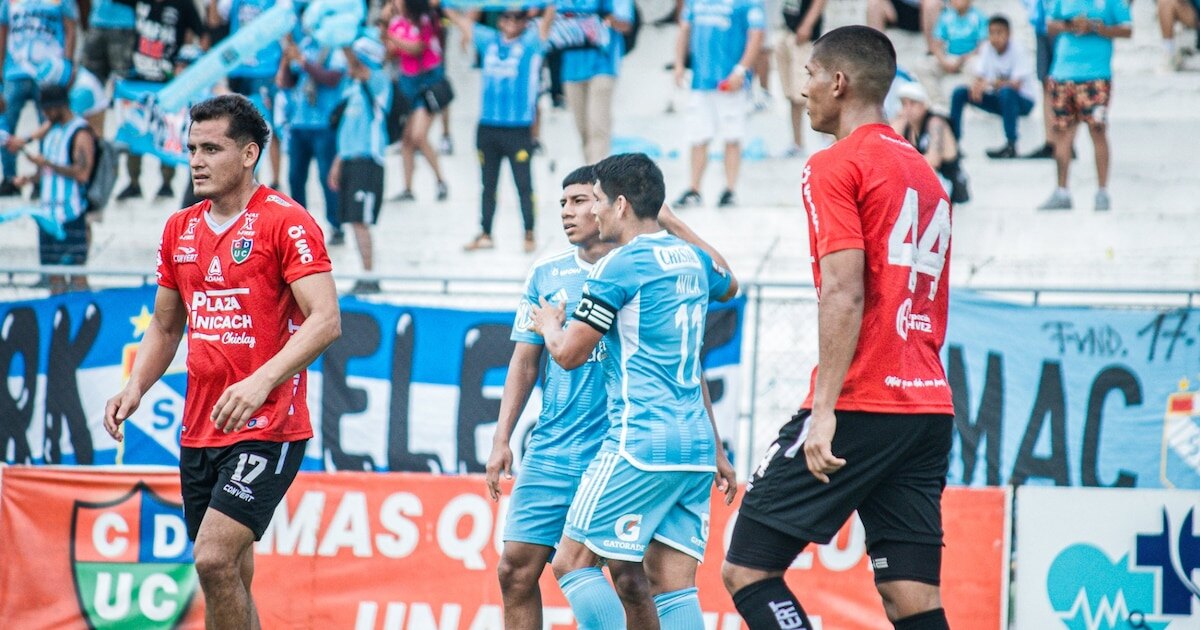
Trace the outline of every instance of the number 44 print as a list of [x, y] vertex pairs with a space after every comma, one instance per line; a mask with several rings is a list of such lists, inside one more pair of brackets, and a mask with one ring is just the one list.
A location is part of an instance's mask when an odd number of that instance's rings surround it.
[[928, 298], [932, 300], [936, 294], [940, 277], [945, 265], [951, 234], [950, 205], [945, 198], [940, 199], [932, 217], [923, 234], [919, 234], [919, 202], [917, 190], [909, 188], [890, 233], [888, 245], [888, 263], [910, 268], [908, 290], [915, 293], [918, 274], [925, 274], [932, 277]]

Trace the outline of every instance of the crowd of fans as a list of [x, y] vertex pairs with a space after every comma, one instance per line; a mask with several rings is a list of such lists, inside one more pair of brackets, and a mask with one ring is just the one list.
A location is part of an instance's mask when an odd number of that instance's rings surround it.
[[[571, 110], [585, 161], [594, 163], [611, 152], [613, 95], [623, 57], [636, 43], [642, 20], [633, 0], [560, 0], [543, 9], [513, 5], [503, 10], [456, 10], [437, 6], [435, 0], [374, 0], [353, 44], [331, 48], [301, 30], [255, 55], [215, 89], [246, 94], [260, 106], [282, 141], [270, 144], [270, 171], [259, 177], [273, 187], [281, 187], [281, 164], [288, 164], [285, 192], [328, 220], [330, 245], [342, 245], [349, 225], [368, 271], [373, 268], [370, 229], [382, 205], [385, 148], [400, 145], [403, 187], [394, 201], [412, 201], [426, 194], [412, 189], [418, 154], [435, 175], [434, 199], [446, 200], [450, 188], [437, 160], [453, 150], [447, 108], [455, 93], [444, 71], [449, 26], [458, 28], [482, 75], [477, 139], [482, 181], [480, 233], [463, 247], [470, 252], [495, 247], [491, 234], [501, 162], [509, 161], [519, 195], [527, 252], [536, 250], [530, 162], [539, 151], [539, 97], [549, 85], [550, 105]], [[869, 0], [864, 22], [897, 37], [914, 38], [923, 54], [901, 61], [888, 112], [899, 131], [923, 152], [959, 204], [970, 197], [960, 161], [964, 112], [974, 108], [1001, 118], [1006, 143], [985, 152], [992, 159], [1055, 159], [1058, 183], [1040, 210], [1072, 208], [1068, 177], [1077, 126], [1086, 124], [1094, 147], [1099, 187], [1094, 193], [1094, 209], [1109, 210], [1107, 122], [1111, 92], [1113, 40], [1132, 35], [1128, 0], [1024, 0], [1037, 48], [1028, 52], [1013, 36], [1011, 16], [985, 14], [966, 0]], [[0, 5], [0, 53], [3, 57], [3, 173], [0, 196], [13, 196], [39, 176], [17, 177], [17, 156], [32, 140], [43, 142], [37, 164], [42, 179], [58, 174], [86, 187], [88, 170], [55, 171], [48, 142], [81, 117], [101, 136], [115, 78], [165, 85], [201, 50], [242, 29], [277, 0], [211, 0], [201, 7], [191, 0], [103, 0], [77, 5], [75, 0], [4, 0]], [[685, 0], [656, 24], [679, 23], [673, 66], [676, 82], [692, 91], [686, 106], [691, 178], [675, 205], [683, 207], [704, 203], [699, 191], [712, 139], [723, 143], [725, 188], [716, 205], [734, 206], [746, 123], [774, 59], [790, 115], [792, 141], [783, 158], [804, 157], [805, 63], [813, 41], [821, 35], [826, 0], [783, 0], [770, 16], [764, 0]], [[1182, 69], [1189, 46], [1176, 44], [1176, 26], [1197, 27], [1198, 0], [1157, 0], [1167, 72]], [[45, 96], [49, 85], [67, 87], [71, 116], [46, 117], [62, 95], [51, 89], [55, 103], [40, 102], [38, 132], [23, 138], [14, 133], [23, 108]], [[42, 194], [41, 203], [77, 242], [89, 210], [86, 194], [76, 206], [63, 207], [58, 196]], [[1046, 142], [1022, 155], [1018, 153], [1018, 119], [1032, 114], [1041, 100]], [[86, 245], [42, 248], [42, 264], [85, 264]], [[141, 199], [141, 157], [131, 154], [125, 159], [129, 182], [116, 199]], [[307, 180], [314, 160], [321, 176], [322, 199], [306, 199]], [[158, 197], [173, 198], [173, 167], [164, 163]], [[74, 149], [60, 148], [61, 170], [73, 167]], [[442, 137], [436, 144], [428, 136], [440, 118]], [[355, 291], [375, 292], [379, 285], [364, 281]]]

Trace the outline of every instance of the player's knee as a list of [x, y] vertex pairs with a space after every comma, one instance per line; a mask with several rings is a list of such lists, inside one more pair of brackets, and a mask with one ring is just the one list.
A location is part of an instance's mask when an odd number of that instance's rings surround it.
[[869, 551], [875, 571], [875, 581], [889, 619], [893, 621], [941, 608], [940, 591], [940, 576], [942, 549], [941, 544], [922, 544], [893, 541], [883, 541], [873, 545]]
[[212, 546], [198, 545], [194, 548], [194, 562], [196, 571], [200, 580], [205, 583], [212, 583], [230, 579], [241, 579], [242, 566], [221, 549]]
[[497, 571], [500, 585], [503, 592], [508, 593], [523, 592], [535, 588], [540, 575], [540, 571], [523, 563], [518, 562], [506, 557], [502, 557], [499, 563]]
[[722, 566], [721, 571], [722, 580], [727, 592], [731, 595], [735, 594], [745, 587], [751, 584], [765, 579], [771, 576], [764, 572], [757, 570], [744, 567], [725, 561]]
[[610, 563], [610, 569], [615, 589], [622, 601], [645, 601], [649, 599], [651, 590], [649, 580], [642, 570], [625, 570], [617, 569]]

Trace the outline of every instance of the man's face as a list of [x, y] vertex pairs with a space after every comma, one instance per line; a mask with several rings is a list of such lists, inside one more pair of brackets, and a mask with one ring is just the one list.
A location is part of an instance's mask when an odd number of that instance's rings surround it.
[[602, 189], [599, 180], [593, 184], [592, 190], [595, 199], [592, 206], [592, 212], [595, 218], [599, 237], [602, 241], [611, 242], [617, 238], [617, 217], [614, 202], [607, 197]]
[[506, 12], [501, 15], [497, 23], [498, 29], [506, 39], [513, 39], [521, 35], [524, 31], [527, 25], [526, 17], [523, 13], [517, 12]]
[[46, 119], [55, 124], [62, 123], [70, 120], [72, 115], [69, 106], [61, 105], [56, 105], [44, 108], [42, 111]]
[[224, 118], [191, 123], [188, 144], [194, 192], [199, 198], [210, 198], [219, 197], [235, 189], [243, 180], [246, 171], [253, 169], [257, 151], [252, 145], [243, 145], [228, 136], [229, 121]]
[[599, 238], [599, 232], [596, 217], [593, 213], [593, 205], [595, 201], [592, 184], [573, 184], [566, 187], [560, 200], [562, 225], [569, 242], [573, 245], [582, 245], [593, 241]]
[[1002, 24], [997, 23], [989, 25], [988, 34], [989, 41], [993, 48], [999, 53], [1004, 53], [1008, 47], [1009, 39], [1009, 29]]
[[905, 120], [916, 127], [925, 117], [928, 112], [928, 106], [921, 101], [912, 99], [903, 98], [901, 101], [901, 113]]
[[811, 126], [815, 131], [833, 134], [836, 130], [837, 102], [833, 94], [835, 86], [835, 77], [814, 58], [810, 58], [805, 67], [807, 78], [803, 91], [804, 96], [808, 99], [808, 104]]

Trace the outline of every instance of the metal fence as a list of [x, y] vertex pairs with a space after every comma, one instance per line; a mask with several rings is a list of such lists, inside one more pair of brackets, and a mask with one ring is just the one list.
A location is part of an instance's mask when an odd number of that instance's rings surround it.
[[[812, 368], [817, 363], [817, 313], [815, 293], [811, 284], [747, 280], [740, 284], [747, 301], [743, 324], [743, 358], [735, 437], [735, 461], [740, 476], [747, 477], [755, 457], [764, 452], [776, 435], [778, 428], [790, 418], [807, 393]], [[337, 275], [336, 280], [343, 289], [361, 277], [379, 278], [385, 291], [371, 300], [412, 305], [486, 309], [512, 309], [524, 279], [459, 276]], [[1017, 303], [1033, 305], [1085, 305], [1140, 309], [1154, 309], [1195, 306], [1200, 300], [1200, 290], [1142, 290], [1069, 287], [959, 287]], [[46, 296], [46, 290], [38, 285], [44, 274], [81, 274], [78, 267], [0, 267], [0, 300], [24, 300]], [[97, 269], [83, 269], [92, 289], [139, 285], [154, 282], [154, 275], [143, 270]]]

